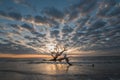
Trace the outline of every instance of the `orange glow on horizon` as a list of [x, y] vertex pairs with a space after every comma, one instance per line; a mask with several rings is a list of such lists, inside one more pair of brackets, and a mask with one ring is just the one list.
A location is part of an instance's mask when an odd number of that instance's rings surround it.
[[[0, 53], [0, 58], [52, 58], [52, 56], [48, 54], [4, 54]], [[74, 57], [79, 56], [75, 54], [71, 54], [67, 56], [72, 57]]]
[[38, 54], [0, 54], [0, 58], [51, 58], [51, 56], [50, 55]]

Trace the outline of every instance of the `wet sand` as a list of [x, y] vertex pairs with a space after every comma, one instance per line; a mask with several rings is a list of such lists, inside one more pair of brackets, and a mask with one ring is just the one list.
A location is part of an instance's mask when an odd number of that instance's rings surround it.
[[71, 66], [69, 66], [63, 62], [60, 64], [59, 62], [53, 63], [55, 62], [44, 61], [41, 59], [15, 59], [4, 58], [0, 59], [0, 80], [120, 80], [120, 64], [119, 62], [115, 63], [107, 63], [109, 62], [103, 63], [93, 63], [94, 65], [93, 67], [92, 63], [80, 63], [79, 59], [78, 62], [73, 58], [71, 61], [73, 65]]

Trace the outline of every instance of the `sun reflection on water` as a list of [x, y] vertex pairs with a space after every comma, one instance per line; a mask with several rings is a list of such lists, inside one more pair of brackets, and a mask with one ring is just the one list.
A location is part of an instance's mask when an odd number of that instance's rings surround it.
[[65, 64], [44, 64], [43, 67], [42, 66], [39, 70], [47, 74], [64, 74], [68, 72], [70, 66], [69, 66]]

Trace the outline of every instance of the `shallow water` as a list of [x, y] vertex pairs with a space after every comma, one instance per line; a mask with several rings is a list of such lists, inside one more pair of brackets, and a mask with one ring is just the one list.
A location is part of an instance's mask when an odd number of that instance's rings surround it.
[[[0, 80], [120, 80], [120, 57], [116, 56], [112, 56], [108, 57], [104, 56], [105, 57], [95, 57], [91, 56], [93, 57], [75, 57], [70, 59], [70, 60], [73, 65], [71, 66], [69, 66], [63, 62], [61, 64], [58, 62], [43, 61], [42, 59], [0, 59]], [[94, 63], [94, 67], [93, 65]]]

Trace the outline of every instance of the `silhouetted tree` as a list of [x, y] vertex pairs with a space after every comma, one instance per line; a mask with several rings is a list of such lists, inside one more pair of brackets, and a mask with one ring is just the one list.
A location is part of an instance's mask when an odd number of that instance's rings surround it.
[[[62, 54], [66, 51], [68, 50], [64, 47], [62, 51], [62, 49], [59, 48], [61, 47], [56, 46], [54, 51], [51, 52], [51, 55], [53, 59], [48, 60], [51, 61], [55, 61], [56, 62], [57, 61], [62, 62], [60, 61], [65, 60], [67, 64], [72, 65], [69, 61], [69, 57], [68, 59], [67, 54], [63, 54], [65, 55]], [[64, 56], [60, 58], [58, 57], [61, 56], [62, 55], [63, 55]], [[61, 51], [60, 52], [60, 50], [61, 50]]]

